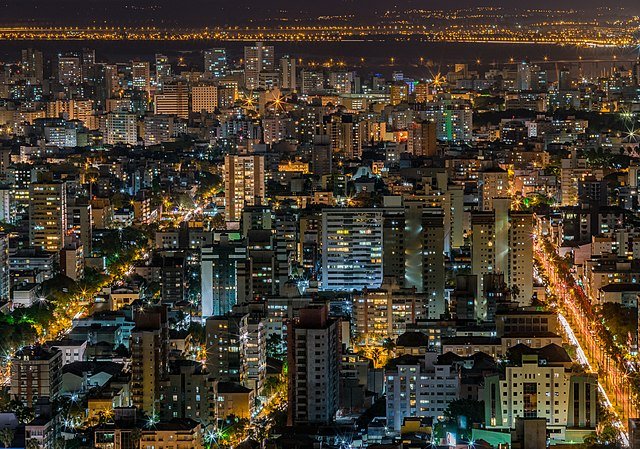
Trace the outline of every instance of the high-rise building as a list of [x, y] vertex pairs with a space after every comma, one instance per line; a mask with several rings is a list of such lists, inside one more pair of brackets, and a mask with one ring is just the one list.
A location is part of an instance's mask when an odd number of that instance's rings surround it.
[[259, 75], [258, 89], [266, 91], [271, 91], [279, 88], [281, 82], [280, 79], [280, 72], [276, 71], [272, 71], [268, 72], [263, 70]]
[[435, 122], [431, 121], [416, 121], [411, 124], [408, 130], [407, 151], [416, 156], [433, 157], [437, 155], [437, 149], [436, 126]]
[[[476, 303], [481, 303], [486, 311], [486, 317], [484, 317], [484, 321], [491, 322], [495, 322], [497, 312], [501, 307], [503, 305], [510, 302], [510, 291], [507, 287], [504, 274], [500, 272], [496, 272], [492, 273], [485, 273], [483, 276], [483, 292], [478, 293], [482, 299]], [[475, 315], [472, 319], [478, 319]]]
[[296, 62], [295, 58], [289, 56], [285, 56], [280, 59], [280, 85], [281, 89], [286, 90], [297, 91], [297, 83]]
[[428, 102], [431, 98], [430, 85], [428, 82], [420, 82], [415, 85], [414, 91], [415, 97], [415, 101], [418, 103], [424, 103]]
[[282, 294], [283, 290], [291, 275], [292, 268], [298, 260], [299, 223], [298, 220], [299, 216], [291, 211], [277, 213], [274, 225], [274, 231], [275, 271], [274, 280], [276, 284], [274, 289], [276, 293]]
[[223, 316], [214, 316], [207, 318], [205, 322], [206, 344], [207, 348], [206, 359], [207, 370], [216, 381], [238, 382], [244, 382], [246, 374], [246, 361], [242, 356], [248, 336], [247, 331], [247, 314], [230, 314]]
[[53, 402], [59, 396], [62, 382], [62, 352], [55, 348], [50, 349], [37, 345], [35, 346], [26, 346], [18, 350], [11, 360], [10, 375], [11, 382], [9, 391], [12, 398], [21, 402], [27, 407], [33, 407], [39, 399], [48, 399]]
[[175, 83], [167, 83], [163, 85], [162, 92], [155, 94], [154, 113], [160, 115], [174, 115], [180, 118], [187, 119], [189, 118], [189, 89], [186, 83], [180, 82]]
[[450, 311], [455, 319], [463, 321], [469, 321], [476, 320], [476, 314], [475, 309], [477, 294], [476, 290], [478, 284], [476, 275], [463, 275], [457, 274], [455, 282], [455, 287], [450, 296]]
[[544, 69], [537, 65], [531, 66], [531, 90], [535, 91], [544, 92], [548, 91], [548, 82], [547, 73]]
[[118, 66], [114, 64], [104, 64], [104, 74], [106, 94], [107, 98], [117, 95], [120, 90], [121, 86], [121, 82], [120, 75], [118, 71]]
[[332, 151], [341, 152], [345, 159], [351, 159], [360, 158], [362, 151], [362, 140], [360, 137], [360, 127], [357, 121], [357, 117], [350, 114], [334, 114], [326, 118], [325, 130], [329, 138]]
[[67, 120], [78, 120], [82, 121], [84, 125], [93, 130], [93, 124], [95, 116], [94, 103], [92, 100], [83, 100], [71, 99], [69, 100], [59, 100], [47, 102], [47, 117], [59, 118], [63, 118]]
[[243, 386], [250, 388], [258, 394], [263, 391], [264, 383], [266, 379], [267, 363], [267, 337], [266, 302], [248, 304], [248, 314], [246, 320], [246, 340], [242, 348], [243, 352], [242, 355], [245, 366], [245, 375], [242, 381]]
[[496, 203], [496, 210], [489, 212], [474, 212], [471, 217], [472, 235], [472, 273], [477, 276], [477, 297], [476, 308], [477, 318], [483, 320], [487, 318], [490, 311], [486, 299], [483, 295], [486, 290], [484, 283], [486, 275], [495, 273], [503, 276], [503, 280], [510, 292], [511, 299], [523, 305], [529, 305], [533, 294], [533, 270], [530, 262], [533, 258], [533, 216], [529, 212], [509, 211], [509, 199], [497, 198]]
[[572, 86], [572, 81], [573, 81], [570, 69], [564, 66], [559, 72], [558, 81], [558, 90], [562, 92], [563, 91], [567, 91], [571, 90]]
[[82, 84], [82, 69], [81, 58], [74, 56], [59, 56], [58, 61], [58, 81], [64, 86], [74, 86]]
[[414, 288], [417, 293], [424, 294], [425, 301], [421, 302], [418, 314], [433, 319], [438, 319], [446, 312], [446, 304], [444, 288], [445, 268], [444, 258], [445, 238], [444, 217], [443, 208], [433, 207], [424, 200], [405, 201], [404, 207], [385, 208], [384, 216], [383, 263], [385, 276], [393, 276], [399, 284], [407, 288]]
[[137, 128], [137, 122], [136, 115], [128, 112], [109, 112], [106, 117], [105, 124], [104, 139], [104, 143], [108, 145], [115, 145], [119, 144], [132, 145], [136, 145], [138, 141]]
[[43, 81], [44, 77], [44, 73], [43, 52], [29, 48], [22, 50], [21, 57], [21, 67], [23, 71], [23, 76], [36, 79], [34, 80], [39, 83]]
[[349, 94], [353, 93], [355, 82], [355, 73], [350, 71], [333, 71], [329, 73], [329, 87], [339, 94]]
[[577, 150], [573, 148], [569, 157], [561, 159], [560, 178], [560, 187], [559, 191], [560, 201], [562, 206], [573, 206], [578, 205], [580, 180], [595, 177], [595, 179], [602, 179], [602, 171], [589, 167], [586, 158], [578, 156]]
[[495, 272], [495, 245], [496, 241], [495, 228], [495, 216], [494, 212], [474, 212], [471, 217], [472, 239], [472, 271], [473, 275], [477, 276], [477, 286], [475, 290], [477, 296], [475, 309], [477, 318], [482, 320], [486, 319], [488, 311], [487, 304], [483, 302], [481, 295], [484, 290], [484, 274]]
[[301, 89], [301, 93], [306, 95], [319, 93], [323, 91], [324, 87], [324, 77], [322, 72], [316, 71], [311, 71], [306, 69], [301, 72], [302, 78]]
[[289, 378], [288, 425], [307, 423], [332, 423], [338, 410], [340, 346], [338, 322], [328, 317], [328, 305], [318, 305], [300, 310], [298, 318], [292, 322], [288, 332], [288, 372]]
[[498, 197], [493, 199], [494, 222], [495, 242], [495, 248], [494, 253], [495, 255], [493, 271], [503, 274], [506, 278], [508, 275], [509, 253], [509, 214], [511, 203], [510, 197]]
[[132, 404], [150, 416], [158, 416], [160, 409], [160, 393], [161, 381], [167, 370], [169, 350], [169, 331], [166, 307], [162, 306], [135, 313], [135, 326], [132, 331], [130, 344], [131, 354], [131, 378], [130, 387]]
[[333, 163], [333, 156], [331, 147], [328, 136], [324, 135], [319, 135], [314, 137], [313, 145], [311, 149], [311, 168], [314, 175], [321, 176], [329, 175], [332, 173]]
[[0, 221], [8, 223], [14, 223], [16, 216], [13, 202], [12, 193], [12, 189], [5, 185], [6, 186], [0, 187]]
[[142, 136], [145, 146], [157, 145], [166, 142], [174, 141], [175, 131], [175, 117], [168, 115], [161, 115], [149, 114], [144, 117], [143, 122], [143, 136]]
[[234, 306], [232, 311], [223, 316], [216, 316], [208, 317], [205, 322], [205, 327], [207, 346], [207, 357], [206, 362], [209, 373], [217, 382], [232, 382], [250, 388], [257, 396], [262, 391], [266, 377], [267, 341], [267, 322], [266, 318], [267, 310], [265, 302], [252, 302], [241, 305]]
[[77, 129], [72, 124], [64, 122], [50, 126], [44, 126], [44, 132], [45, 140], [48, 144], [63, 148], [72, 148], [77, 146]]
[[530, 64], [524, 61], [519, 64], [517, 68], [516, 83], [516, 90], [527, 91], [532, 89], [532, 68]]
[[218, 78], [225, 76], [227, 72], [227, 63], [226, 48], [212, 48], [214, 49], [205, 50], [204, 55], [204, 68], [205, 72], [210, 73], [213, 77]]
[[407, 83], [400, 81], [393, 83], [390, 87], [390, 103], [393, 105], [397, 105], [408, 100], [409, 91], [409, 87]]
[[165, 80], [169, 79], [171, 76], [172, 69], [171, 65], [167, 56], [160, 54], [155, 54], [155, 77], [156, 85], [161, 88]]
[[163, 304], [171, 305], [182, 302], [185, 298], [185, 287], [186, 265], [185, 257], [183, 253], [172, 252], [168, 255], [163, 253], [160, 274], [160, 281], [161, 299]]
[[379, 288], [383, 280], [382, 250], [383, 246], [383, 209], [370, 209], [350, 208], [348, 209], [325, 209], [322, 213], [322, 290], [340, 290], [344, 291], [361, 290], [368, 288]]
[[91, 257], [92, 241], [92, 233], [93, 223], [91, 206], [89, 203], [83, 204], [77, 201], [69, 201], [67, 208], [67, 235], [71, 236], [81, 244], [83, 248], [83, 253], [85, 257]]
[[60, 264], [59, 262], [61, 273], [75, 281], [81, 280], [84, 275], [84, 258], [82, 244], [77, 241], [66, 243], [60, 252]]
[[0, 177], [6, 178], [8, 172], [8, 168], [12, 165], [11, 156], [11, 148], [4, 148], [0, 150]]
[[248, 289], [249, 299], [256, 300], [264, 300], [277, 292], [276, 288], [277, 284], [276, 279], [276, 256], [274, 248], [274, 237], [271, 230], [260, 230], [254, 229], [247, 232], [247, 246], [249, 262], [249, 285]]
[[149, 96], [151, 87], [150, 66], [149, 62], [143, 61], [132, 61], [132, 87], [137, 90], [143, 91]]
[[390, 430], [397, 432], [401, 430], [405, 418], [416, 417], [427, 417], [436, 420], [443, 418], [449, 403], [459, 398], [460, 386], [460, 376], [456, 368], [442, 356], [442, 361], [438, 361], [438, 354], [434, 352], [429, 352], [422, 356], [406, 354], [391, 360], [385, 368], [385, 382], [387, 395], [386, 408], [387, 424]]
[[93, 49], [84, 48], [82, 52], [82, 72], [83, 82], [96, 87], [96, 100], [100, 102], [105, 98], [104, 93], [104, 64], [96, 64], [95, 50]]
[[472, 140], [473, 118], [473, 111], [471, 105], [465, 102], [449, 100], [442, 100], [437, 102], [425, 104], [425, 109], [419, 112], [420, 118], [435, 121], [437, 138], [439, 140], [453, 142], [468, 142]]
[[62, 182], [39, 182], [31, 184], [30, 189], [29, 215], [30, 225], [29, 241], [31, 246], [40, 249], [51, 252], [58, 252], [64, 246], [64, 237], [67, 230], [67, 200], [66, 183]]
[[236, 81], [227, 80], [220, 83], [217, 96], [218, 100], [218, 107], [221, 109], [228, 109], [234, 106], [235, 103], [238, 98], [238, 82]]
[[426, 301], [424, 295], [417, 293], [415, 288], [404, 288], [398, 284], [396, 278], [386, 277], [380, 289], [368, 289], [359, 293], [354, 293], [353, 300], [353, 320], [355, 321], [356, 335], [361, 336], [365, 343], [381, 344], [385, 339], [395, 339], [407, 331], [407, 326], [415, 322], [417, 318], [423, 317], [423, 306]]
[[96, 60], [95, 49], [85, 47], [82, 49], [81, 56], [82, 70], [83, 76], [83, 80], [88, 80], [88, 76], [91, 71], [92, 67], [96, 65]]
[[193, 86], [191, 90], [192, 94], [191, 111], [198, 113], [205, 111], [208, 113], [213, 113], [218, 106], [218, 86], [212, 84], [210, 85], [203, 85]]
[[200, 362], [188, 360], [179, 360], [170, 364], [170, 369], [167, 375], [161, 382], [161, 394], [160, 401], [162, 405], [159, 411], [160, 419], [169, 420], [176, 418], [189, 418], [200, 423], [205, 426], [215, 423], [217, 417], [216, 412], [215, 383], [210, 373], [206, 372]]
[[251, 206], [247, 207], [243, 210], [241, 228], [243, 238], [247, 238], [249, 231], [256, 230], [274, 230], [275, 215], [271, 207], [264, 205], [259, 205], [257, 206]]
[[503, 374], [485, 377], [483, 394], [486, 424], [488, 428], [506, 429], [515, 428], [517, 418], [546, 418], [550, 437], [553, 442], [572, 441], [580, 441], [587, 432], [596, 428], [597, 422], [596, 412], [598, 397], [597, 374], [572, 369], [572, 361], [564, 349], [554, 344], [536, 349], [521, 345], [511, 348], [509, 362]]
[[504, 170], [498, 167], [499, 168], [489, 168], [481, 172], [479, 176], [478, 187], [479, 194], [480, 210], [485, 211], [490, 211], [494, 209], [494, 205], [493, 202], [494, 198], [503, 198], [508, 197], [508, 173]]
[[240, 221], [244, 207], [247, 206], [260, 205], [265, 197], [265, 162], [263, 156], [247, 155], [227, 155], [225, 158], [224, 177], [225, 187], [225, 217], [226, 221]]
[[231, 311], [233, 306], [238, 303], [238, 292], [243, 290], [246, 276], [247, 250], [242, 240], [232, 241], [226, 235], [221, 241], [210, 247], [203, 247], [201, 251], [201, 292], [202, 314], [203, 318], [223, 315]]
[[9, 235], [0, 232], [0, 299], [6, 301], [10, 299], [10, 281], [9, 258]]
[[450, 242], [451, 248], [460, 249], [465, 243], [465, 218], [467, 215], [464, 209], [464, 187], [459, 185], [447, 185], [447, 192], [450, 198], [450, 216], [451, 220], [450, 231]]
[[533, 294], [533, 273], [531, 262], [533, 259], [533, 237], [534, 219], [532, 214], [528, 212], [510, 211], [509, 216], [510, 221], [509, 232], [509, 256], [508, 275], [506, 279], [507, 283], [511, 290], [511, 299], [516, 301], [522, 305], [529, 305]]
[[443, 214], [439, 211], [423, 211], [422, 218], [422, 224], [424, 231], [422, 238], [422, 292], [426, 297], [426, 312], [428, 317], [432, 319], [439, 319], [445, 314], [446, 310], [445, 288], [444, 251], [444, 242], [445, 238], [444, 231]]
[[281, 142], [283, 140], [288, 136], [291, 123], [291, 119], [283, 117], [279, 115], [275, 115], [270, 117], [266, 117], [262, 119], [263, 134], [265, 143], [270, 144]]
[[255, 46], [245, 46], [244, 51], [244, 61], [245, 67], [244, 71], [245, 75], [245, 87], [248, 89], [257, 89], [259, 85], [259, 76], [261, 72], [273, 72], [275, 68], [274, 47], [265, 45], [261, 42], [256, 42]]
[[7, 169], [7, 178], [11, 186], [10, 192], [11, 208], [18, 208], [25, 210], [29, 208], [30, 197], [29, 193], [31, 184], [37, 181], [37, 170], [34, 169], [32, 165], [24, 164], [17, 164]]

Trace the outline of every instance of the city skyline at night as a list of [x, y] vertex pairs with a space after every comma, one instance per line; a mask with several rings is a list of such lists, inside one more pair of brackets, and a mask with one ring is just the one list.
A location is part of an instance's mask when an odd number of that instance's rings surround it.
[[637, 1], [461, 0], [446, 3], [423, 0], [228, 1], [210, 0], [0, 0], [0, 335], [0, 445], [18, 449], [640, 449], [640, 6]]

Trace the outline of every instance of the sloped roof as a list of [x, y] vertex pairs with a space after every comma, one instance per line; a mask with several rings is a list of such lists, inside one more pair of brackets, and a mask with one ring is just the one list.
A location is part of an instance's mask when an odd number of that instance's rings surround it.
[[397, 337], [396, 342], [396, 346], [409, 347], [418, 347], [427, 346], [429, 342], [428, 336], [421, 332], [413, 332], [409, 331], [404, 333]]

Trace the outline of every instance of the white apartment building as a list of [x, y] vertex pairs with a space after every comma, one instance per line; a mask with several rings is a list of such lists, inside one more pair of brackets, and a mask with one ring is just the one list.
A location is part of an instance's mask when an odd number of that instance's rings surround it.
[[137, 128], [136, 115], [134, 114], [123, 112], [111, 112], [107, 114], [105, 124], [104, 143], [108, 145], [114, 145], [118, 144], [133, 145], [137, 145]]
[[596, 424], [597, 384], [597, 375], [593, 373], [583, 373], [572, 370], [572, 361], [564, 349], [557, 345], [553, 344], [535, 350], [524, 345], [519, 345], [511, 349], [514, 360], [506, 368], [504, 376], [494, 375], [485, 378], [484, 399], [487, 428], [506, 429], [515, 429], [517, 418], [545, 418], [552, 440], [579, 442], [587, 435], [595, 430]]
[[383, 209], [350, 208], [348, 209], [325, 209], [322, 213], [322, 290], [328, 290], [349, 291], [356, 290], [360, 291], [366, 288], [379, 288], [383, 280], [382, 248], [383, 240]]
[[435, 420], [444, 419], [444, 413], [450, 402], [458, 398], [460, 387], [460, 378], [454, 365], [438, 365], [438, 353], [428, 352], [424, 356], [404, 355], [390, 361], [385, 370], [385, 387], [387, 395], [386, 410], [387, 424], [390, 430], [399, 432], [405, 417], [429, 417]]

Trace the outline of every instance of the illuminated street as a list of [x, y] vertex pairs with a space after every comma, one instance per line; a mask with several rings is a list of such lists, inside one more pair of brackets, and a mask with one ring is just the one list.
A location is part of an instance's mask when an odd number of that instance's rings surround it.
[[[558, 314], [559, 321], [569, 342], [576, 347], [576, 356], [579, 363], [600, 374], [599, 390], [602, 396], [603, 403], [614, 412], [618, 419], [615, 424], [619, 431], [623, 444], [628, 447], [629, 441], [626, 425], [627, 418], [635, 415], [638, 406], [632, 402], [627, 377], [627, 364], [623, 361], [617, 363], [610, 353], [611, 348], [602, 347], [607, 340], [600, 340], [598, 336], [607, 335], [608, 331], [603, 327], [600, 321], [588, 321], [587, 317], [594, 316], [590, 309], [582, 309], [579, 304], [586, 305], [582, 288], [576, 284], [572, 276], [559, 274], [557, 258], [548, 252], [551, 246], [545, 237], [536, 237], [536, 260], [549, 278], [548, 286], [553, 294], [558, 298], [558, 302], [549, 304]], [[568, 313], [569, 320], [563, 315]], [[613, 403], [609, 397], [614, 397]], [[577, 335], [574, 329], [578, 330]], [[587, 348], [586, 353], [583, 347]]]

